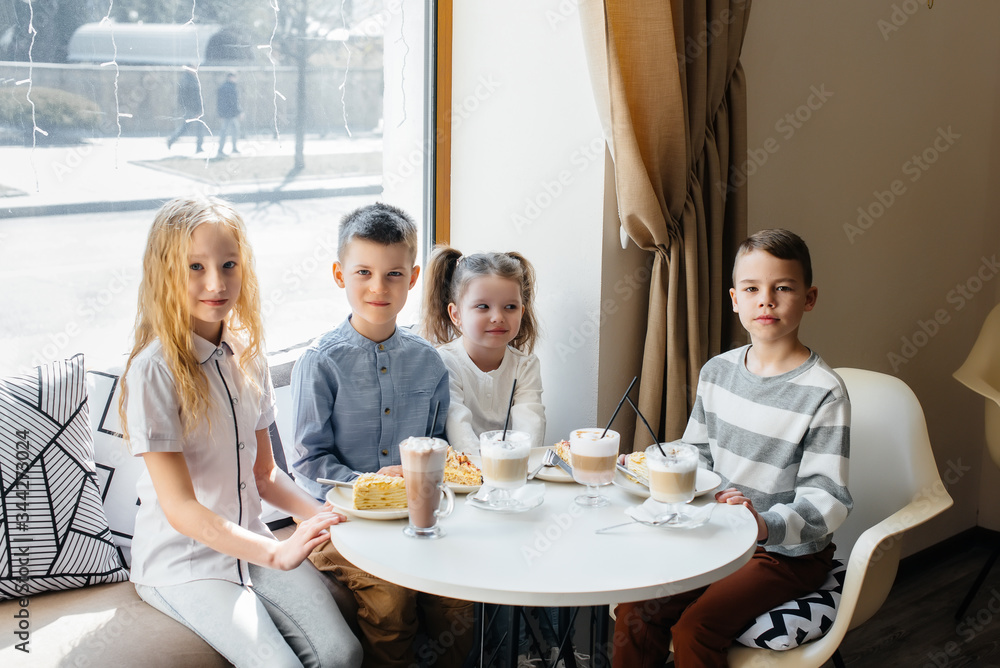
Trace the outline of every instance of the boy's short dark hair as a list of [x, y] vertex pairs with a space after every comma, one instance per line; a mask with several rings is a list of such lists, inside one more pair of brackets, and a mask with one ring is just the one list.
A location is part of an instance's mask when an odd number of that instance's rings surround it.
[[812, 270], [809, 249], [803, 240], [793, 232], [778, 228], [760, 230], [744, 240], [738, 248], [736, 253], [732, 280], [734, 285], [736, 281], [735, 267], [741, 257], [755, 250], [763, 250], [780, 259], [798, 261], [802, 267], [804, 280], [807, 288], [812, 286]]
[[417, 227], [411, 217], [401, 209], [384, 203], [375, 203], [358, 208], [344, 216], [340, 223], [338, 238], [338, 260], [342, 262], [347, 245], [355, 239], [361, 239], [385, 245], [405, 244], [410, 253], [411, 262], [415, 262], [417, 251]]

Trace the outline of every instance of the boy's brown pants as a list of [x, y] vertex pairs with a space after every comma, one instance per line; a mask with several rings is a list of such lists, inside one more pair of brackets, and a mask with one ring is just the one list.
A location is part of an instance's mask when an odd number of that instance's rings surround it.
[[417, 664], [414, 643], [420, 623], [417, 616], [420, 609], [428, 643], [420, 649], [420, 659], [440, 668], [459, 668], [469, 652], [474, 638], [474, 607], [472, 602], [436, 596], [411, 590], [380, 579], [353, 565], [329, 541], [314, 550], [309, 559], [318, 570], [328, 572], [353, 592], [358, 605], [358, 624], [362, 632], [361, 643], [364, 651], [363, 668], [409, 668]]
[[821, 586], [832, 567], [834, 548], [832, 544], [820, 552], [800, 557], [790, 557], [769, 553], [759, 546], [749, 562], [734, 573], [706, 587], [663, 598], [617, 605], [612, 665], [617, 668], [662, 668], [668, 658], [671, 639], [674, 647], [674, 665], [678, 668], [726, 668], [728, 648], [746, 625], [758, 616], [783, 603], [816, 591]]

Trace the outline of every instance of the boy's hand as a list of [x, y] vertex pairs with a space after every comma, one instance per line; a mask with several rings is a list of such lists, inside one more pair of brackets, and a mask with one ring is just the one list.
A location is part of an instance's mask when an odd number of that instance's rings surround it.
[[403, 470], [401, 465], [395, 465], [383, 467], [377, 471], [377, 473], [390, 476], [399, 477], [403, 477]]
[[768, 530], [766, 525], [754, 508], [751, 501], [746, 497], [736, 488], [729, 488], [715, 494], [716, 500], [720, 503], [725, 503], [731, 505], [742, 505], [751, 512], [758, 526], [758, 531], [757, 540], [760, 541], [766, 540], [768, 536]]

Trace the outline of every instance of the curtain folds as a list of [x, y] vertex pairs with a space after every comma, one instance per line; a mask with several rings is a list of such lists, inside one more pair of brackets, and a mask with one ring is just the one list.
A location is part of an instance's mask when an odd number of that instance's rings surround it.
[[[709, 357], [729, 348], [738, 329], [728, 298], [733, 253], [746, 232], [746, 179], [743, 173], [747, 153], [745, 77], [739, 60], [749, 14], [750, 0], [585, 0], [580, 4], [584, 38], [595, 96], [613, 159], [621, 225], [640, 247], [654, 254], [639, 401], [640, 410], [664, 439], [680, 438], [693, 403], [699, 369]], [[639, 425], [634, 445], [637, 450], [651, 442], [649, 433]]]

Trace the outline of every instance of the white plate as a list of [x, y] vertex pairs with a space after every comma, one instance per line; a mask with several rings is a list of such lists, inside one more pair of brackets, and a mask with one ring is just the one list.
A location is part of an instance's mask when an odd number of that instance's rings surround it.
[[491, 505], [486, 501], [486, 497], [492, 489], [484, 485], [479, 492], [468, 496], [466, 502], [470, 506], [484, 510], [503, 513], [518, 513], [530, 510], [540, 505], [544, 499], [544, 484], [530, 482], [511, 492], [511, 497], [518, 502], [516, 505], [499, 507]]
[[451, 490], [456, 494], [464, 494], [474, 492], [479, 489], [480, 489], [481, 485], [464, 485], [451, 482], [446, 483]]
[[337, 487], [328, 491], [326, 498], [337, 511], [353, 517], [376, 520], [408, 519], [408, 512], [406, 508], [359, 510], [353, 507], [352, 489]]
[[[699, 468], [697, 472], [696, 481], [695, 497], [708, 493], [717, 489], [721, 482], [721, 477], [716, 473], [707, 469]], [[621, 471], [617, 471], [613, 480], [613, 484], [637, 496], [644, 498], [649, 498], [649, 489], [645, 486], [630, 480]]]

